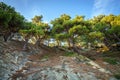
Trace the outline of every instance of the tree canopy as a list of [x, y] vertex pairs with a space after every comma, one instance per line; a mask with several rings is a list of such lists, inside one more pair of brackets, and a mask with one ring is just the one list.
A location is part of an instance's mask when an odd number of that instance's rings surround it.
[[25, 19], [22, 15], [19, 14], [21, 13], [16, 12], [14, 8], [14, 7], [9, 6], [2, 2], [0, 2], [0, 35], [1, 33], [4, 37], [4, 40], [7, 41], [8, 35], [9, 37], [11, 33], [13, 33], [18, 32], [21, 27], [23, 26]]
[[112, 14], [106, 15], [102, 14], [94, 17], [90, 19], [85, 19], [85, 16], [81, 15], [78, 15], [73, 18], [71, 18], [71, 16], [67, 14], [63, 14], [59, 16], [59, 17], [52, 20], [51, 21], [50, 23], [46, 23], [42, 20], [44, 16], [40, 15], [36, 15], [32, 18], [32, 22], [27, 21], [20, 13], [16, 12], [14, 7], [9, 6], [2, 2], [0, 2], [0, 35], [1, 33], [4, 37], [4, 40], [7, 41], [7, 38], [11, 35], [9, 34], [17, 32], [21, 33], [24, 38], [30, 39], [31, 37], [35, 37], [37, 41], [36, 44], [44, 43], [45, 40], [54, 39], [58, 44], [56, 45], [61, 46], [60, 43], [67, 43], [67, 46], [70, 47], [74, 47], [80, 45], [82, 45], [81, 42], [86, 44], [87, 46], [90, 42], [90, 44], [97, 44], [101, 43], [106, 45], [107, 47], [111, 48], [112, 44], [119, 42], [120, 42], [120, 15], [116, 15]]

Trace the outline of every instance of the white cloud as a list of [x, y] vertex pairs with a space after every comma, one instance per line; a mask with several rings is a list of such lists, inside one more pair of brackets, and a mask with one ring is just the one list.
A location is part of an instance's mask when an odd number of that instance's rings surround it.
[[93, 9], [92, 8], [92, 13], [91, 17], [96, 16], [100, 14], [108, 14], [109, 12], [110, 10], [111, 12], [111, 8], [108, 7], [112, 4], [113, 0], [94, 0]]

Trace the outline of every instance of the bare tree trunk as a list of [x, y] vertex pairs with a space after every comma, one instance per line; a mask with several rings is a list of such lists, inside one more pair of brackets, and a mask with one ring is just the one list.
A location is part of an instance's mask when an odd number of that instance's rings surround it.
[[13, 40], [11, 39], [13, 38], [15, 33], [11, 33], [9, 39], [9, 40]]
[[3, 38], [4, 38], [4, 42], [7, 42], [8, 36], [4, 35]]
[[8, 41], [8, 37], [9, 37], [11, 33], [9, 32], [5, 33], [3, 35], [4, 42], [7, 42]]
[[23, 47], [23, 50], [27, 50], [28, 48], [28, 39], [29, 38], [25, 39], [25, 43]]
[[41, 39], [39, 37], [35, 44], [37, 47], [40, 46]]
[[60, 46], [59, 40], [57, 40], [57, 45]]
[[49, 42], [51, 41], [48, 40], [47, 46], [49, 46]]
[[72, 47], [75, 47], [75, 42], [73, 38], [72, 39]]
[[70, 40], [70, 39], [67, 40], [68, 44], [69, 49], [71, 47]]
[[120, 38], [114, 33], [113, 32], [114, 37], [120, 42]]

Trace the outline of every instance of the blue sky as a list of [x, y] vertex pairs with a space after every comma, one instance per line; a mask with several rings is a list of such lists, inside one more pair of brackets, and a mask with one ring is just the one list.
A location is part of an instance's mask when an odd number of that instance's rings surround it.
[[120, 0], [0, 0], [1, 3], [1, 1], [3, 2], [14, 7], [15, 7], [16, 11], [20, 12], [27, 20], [31, 20], [31, 18], [32, 18], [36, 15], [43, 15], [43, 21], [45, 22], [49, 22], [49, 21], [54, 19], [55, 18], [59, 17], [60, 15], [66, 13], [64, 14], [69, 14], [72, 18], [76, 16], [77, 15], [82, 15], [86, 16], [87, 20], [88, 19], [94, 16], [101, 14], [111, 14], [111, 13], [116, 15], [120, 14]]

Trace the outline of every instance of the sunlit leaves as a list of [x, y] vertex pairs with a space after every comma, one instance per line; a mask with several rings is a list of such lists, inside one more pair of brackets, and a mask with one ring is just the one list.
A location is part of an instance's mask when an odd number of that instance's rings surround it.
[[56, 25], [52, 28], [52, 32], [53, 34], [56, 33], [61, 33], [64, 29], [64, 27], [62, 25], [58, 24]]
[[77, 22], [81, 22], [84, 21], [84, 17], [86, 16], [79, 16], [77, 15], [73, 20]]
[[108, 32], [108, 33], [112, 34], [113, 33], [118, 34], [120, 37], [120, 26], [115, 26], [111, 28]]
[[83, 35], [89, 31], [87, 30], [86, 26], [76, 25], [78, 26], [72, 26], [74, 27], [70, 28], [69, 32], [70, 34], [74, 34]]
[[42, 21], [43, 16], [42, 15], [38, 16], [36, 15], [33, 19], [32, 17], [32, 22], [35, 24], [37, 24]]
[[57, 40], [64, 40], [69, 37], [70, 37], [70, 35], [65, 33], [61, 33], [59, 34], [55, 34]]
[[99, 22], [101, 22], [101, 20], [106, 16], [104, 15], [100, 14], [102, 15], [95, 16], [91, 21], [95, 24]]
[[108, 24], [101, 22], [95, 24], [94, 31], [99, 31], [103, 32], [107, 30], [107, 29], [110, 27], [106, 25]]
[[114, 20], [115, 16], [111, 14], [107, 16], [106, 16], [103, 18], [102, 18], [101, 22], [106, 22], [104, 23], [112, 24], [110, 23]]
[[72, 18], [70, 16], [66, 14], [62, 14], [60, 17], [63, 21], [70, 20]]
[[89, 37], [93, 39], [100, 40], [98, 39], [102, 40], [105, 38], [103, 38], [104, 34], [100, 32], [91, 32], [90, 34], [89, 32]]

